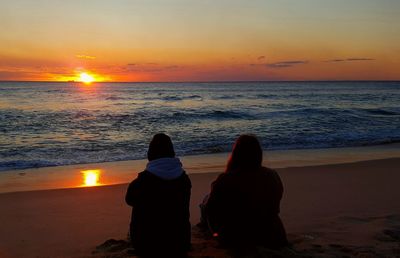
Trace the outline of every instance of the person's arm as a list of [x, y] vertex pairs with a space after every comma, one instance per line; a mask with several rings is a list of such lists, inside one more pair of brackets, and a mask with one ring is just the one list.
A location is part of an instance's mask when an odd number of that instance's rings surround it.
[[273, 174], [277, 185], [276, 190], [277, 202], [276, 209], [276, 213], [279, 214], [280, 212], [280, 202], [283, 196], [283, 193], [284, 189], [283, 184], [279, 175], [275, 170], [273, 170]]
[[188, 206], [189, 209], [190, 207], [190, 202], [191, 194], [192, 184], [190, 178], [186, 175], [187, 182], [186, 195], [186, 202]]
[[279, 175], [276, 171], [274, 171], [275, 173], [274, 172], [278, 185], [278, 189], [279, 197], [280, 197], [279, 199], [281, 200], [283, 196], [284, 189], [283, 184]]
[[191, 248], [191, 233], [190, 214], [190, 206], [191, 190], [192, 186], [190, 178], [186, 175], [187, 184], [186, 182], [187, 187], [185, 189], [186, 193], [185, 194], [185, 208], [187, 211], [187, 222], [188, 220], [187, 226], [185, 239], [185, 243], [186, 247], [185, 248], [188, 252]]
[[126, 203], [131, 206], [134, 206], [137, 201], [139, 193], [139, 188], [140, 184], [139, 181], [139, 177], [129, 184], [125, 198]]
[[218, 233], [219, 227], [223, 221], [223, 214], [220, 213], [224, 208], [224, 202], [223, 197], [224, 193], [223, 189], [222, 179], [224, 175], [222, 173], [212, 184], [211, 189], [205, 208], [206, 220], [208, 224], [209, 229], [213, 235]]

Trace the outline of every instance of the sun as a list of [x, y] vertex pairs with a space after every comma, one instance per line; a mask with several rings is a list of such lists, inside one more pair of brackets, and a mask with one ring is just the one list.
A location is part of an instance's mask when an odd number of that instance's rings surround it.
[[89, 84], [95, 81], [95, 78], [91, 75], [85, 72], [79, 74], [79, 79], [77, 80], [86, 84]]

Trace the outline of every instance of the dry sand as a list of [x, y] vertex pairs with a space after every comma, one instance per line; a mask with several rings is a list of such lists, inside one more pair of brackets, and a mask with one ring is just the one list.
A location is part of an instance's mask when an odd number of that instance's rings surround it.
[[[281, 204], [281, 215], [293, 247], [279, 252], [274, 252], [260, 248], [254, 256], [265, 257], [400, 257], [400, 158], [387, 159], [341, 164], [278, 169], [285, 186], [284, 198]], [[130, 217], [130, 209], [124, 202], [124, 196], [127, 184], [86, 188], [65, 189], [7, 193], [0, 194], [0, 257], [130, 257], [119, 243], [113, 243], [96, 251], [96, 247], [108, 239], [126, 239]], [[219, 248], [214, 241], [193, 227], [193, 250], [190, 257], [230, 257], [239, 255]], [[209, 189], [210, 182], [219, 174], [215, 173], [191, 174], [192, 186], [191, 221], [194, 226], [199, 220], [198, 204]]]

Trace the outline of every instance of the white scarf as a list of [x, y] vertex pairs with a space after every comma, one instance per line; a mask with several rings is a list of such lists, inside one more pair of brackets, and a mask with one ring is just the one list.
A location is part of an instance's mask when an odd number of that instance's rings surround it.
[[147, 171], [156, 176], [166, 180], [170, 180], [175, 179], [182, 175], [183, 171], [182, 167], [182, 163], [180, 162], [179, 158], [161, 158], [159, 159], [153, 160], [148, 162], [146, 168]]

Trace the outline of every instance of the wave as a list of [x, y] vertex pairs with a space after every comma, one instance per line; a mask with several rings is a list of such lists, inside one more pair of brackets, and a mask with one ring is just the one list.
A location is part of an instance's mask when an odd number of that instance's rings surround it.
[[104, 99], [106, 100], [114, 101], [121, 100], [128, 100], [133, 99], [129, 97], [113, 96], [109, 96]]
[[278, 97], [278, 95], [274, 94], [261, 94], [256, 96], [258, 97], [256, 98], [267, 99], [272, 99]]
[[197, 84], [193, 83], [147, 84], [121, 84], [116, 87], [112, 84], [104, 83], [91, 92], [83, 92], [68, 84], [7, 84], [0, 97], [0, 170], [112, 161], [145, 158], [146, 150], [149, 139], [154, 133], [163, 132], [170, 134], [173, 138], [176, 152], [180, 155], [211, 153], [230, 151], [235, 137], [242, 133], [253, 133], [259, 137], [265, 149], [300, 149], [374, 145], [394, 143], [400, 141], [400, 83], [365, 84], [361, 83], [305, 83], [285, 83]]
[[357, 146], [369, 146], [384, 145], [400, 143], [400, 138], [398, 139], [389, 139], [373, 140], [369, 141], [359, 145]]
[[[101, 155], [88, 155], [86, 154], [91, 153], [86, 150], [77, 151], [79, 154], [75, 156], [68, 157], [62, 150], [58, 150], [60, 159], [55, 158], [47, 160], [40, 159], [36, 160], [23, 160], [1, 161], [0, 164], [0, 171], [20, 170], [23, 169], [47, 167], [82, 164], [108, 162], [123, 161], [137, 159], [144, 159], [145, 155], [128, 155], [124, 154], [116, 155], [110, 155], [117, 150], [111, 145], [105, 148], [99, 149], [99, 151], [109, 150]], [[375, 146], [400, 143], [400, 137], [395, 139], [367, 140], [366, 139], [359, 141], [355, 140], [341, 141], [337, 141], [333, 138], [325, 142], [319, 141], [318, 137], [314, 139], [309, 139], [306, 141], [295, 141], [283, 143], [276, 142], [276, 143], [271, 142], [263, 143], [264, 149], [269, 151], [280, 150], [291, 150], [312, 149], [329, 148], [348, 147]], [[231, 151], [231, 141], [228, 145], [226, 141], [219, 144], [210, 145], [199, 148], [186, 149], [182, 148], [179, 144], [175, 146], [179, 155], [190, 155], [211, 154], [227, 152]], [[126, 149], [128, 150], [128, 144], [125, 145]]]
[[400, 112], [384, 109], [362, 109], [362, 111], [373, 115], [386, 116], [400, 116]]
[[201, 100], [204, 98], [199, 95], [191, 95], [189, 96], [184, 97], [188, 99], [194, 99]]
[[228, 100], [237, 99], [244, 98], [244, 95], [240, 94], [230, 94], [232, 95], [227, 95], [213, 96], [212, 99], [217, 100]]
[[161, 100], [166, 101], [175, 101], [192, 100], [203, 100], [203, 98], [201, 96], [197, 95], [181, 96], [175, 95], [171, 95], [173, 96], [166, 96], [161, 98]]
[[248, 119], [255, 118], [249, 114], [245, 112], [230, 111], [214, 110], [213, 110], [205, 112], [197, 111], [182, 112], [178, 111], [173, 113], [172, 116], [167, 116], [166, 119], [169, 119], [171, 122], [177, 119], [182, 120], [191, 120], [195, 119], [202, 120], [212, 120], [239, 119]]
[[24, 160], [16, 160], [12, 161], [4, 161], [0, 162], [0, 171], [4, 171], [22, 169], [34, 168], [47, 167], [55, 166], [68, 165], [68, 164], [50, 162], [46, 160], [38, 160], [34, 161]]
[[193, 94], [195, 95], [160, 95], [162, 96], [153, 95], [146, 97], [138, 98], [138, 100], [153, 101], [158, 101], [173, 102], [177, 102], [185, 100], [193, 100], [202, 101], [203, 99], [203, 97], [199, 95]]
[[372, 116], [400, 116], [400, 111], [391, 110], [383, 108], [379, 109], [357, 108], [327, 108], [317, 107], [313, 108], [307, 107], [302, 107], [302, 108], [283, 110], [268, 111], [264, 114], [277, 115], [293, 115], [298, 116], [307, 115], [331, 115], [339, 118], [348, 115], [352, 115], [365, 117]]
[[166, 96], [162, 98], [161, 99], [161, 100], [168, 101], [182, 101], [183, 99], [183, 97], [175, 96]]

